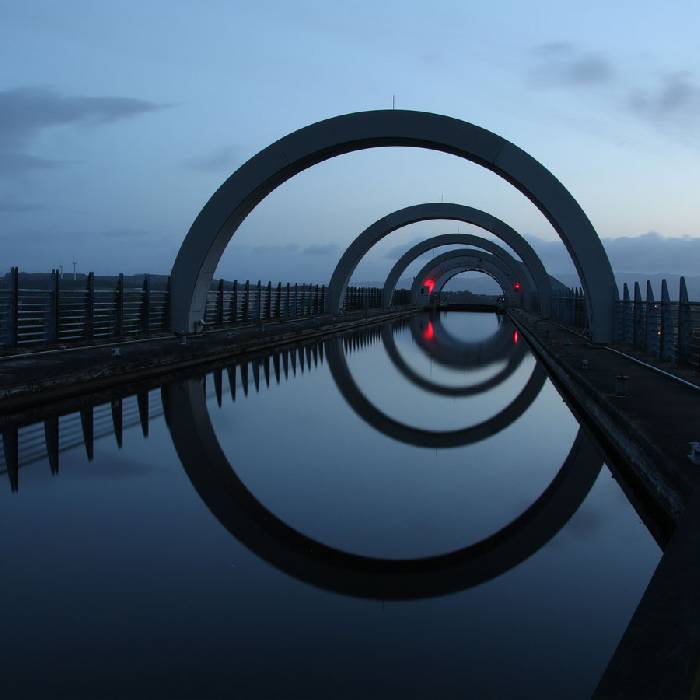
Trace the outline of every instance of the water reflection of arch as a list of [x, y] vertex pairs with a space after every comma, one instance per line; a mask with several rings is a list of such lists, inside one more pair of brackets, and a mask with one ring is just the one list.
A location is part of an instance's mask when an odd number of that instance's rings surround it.
[[[500, 260], [491, 254], [474, 250], [467, 252], [460, 250], [454, 250], [439, 255], [424, 265], [415, 278], [411, 290], [412, 303], [419, 304], [426, 301], [425, 292], [425, 281], [429, 279], [433, 280], [434, 285], [430, 295], [439, 294], [449, 278], [464, 271], [479, 271], [493, 278], [501, 288], [506, 299], [512, 306], [520, 303], [520, 299], [514, 288], [514, 284], [516, 280], [509, 271], [505, 269]], [[534, 293], [530, 288], [529, 292]], [[529, 283], [524, 281], [524, 285]]]
[[505, 429], [523, 415], [538, 395], [547, 377], [546, 372], [540, 364], [536, 364], [528, 381], [511, 403], [494, 416], [473, 426], [449, 431], [436, 431], [413, 427], [392, 418], [373, 405], [362, 392], [355, 381], [348, 366], [342, 346], [338, 338], [330, 338], [326, 345], [326, 359], [336, 386], [343, 397], [357, 415], [374, 428], [388, 437], [403, 443], [419, 447], [440, 448], [451, 448], [479, 442]]
[[582, 503], [600, 471], [602, 464], [601, 455], [581, 428], [578, 433], [567, 459], [553, 480], [537, 500], [513, 521], [493, 534], [473, 544], [447, 553], [415, 559], [385, 559], [353, 554], [325, 545], [292, 528], [262, 505], [237, 476], [221, 448], [210, 421], [202, 380], [187, 380], [170, 386], [164, 391], [167, 421], [177, 453], [194, 487], [211, 512], [228, 531], [250, 550], [280, 570], [300, 580], [340, 594], [377, 599], [410, 599], [436, 596], [460, 591], [487, 581], [516, 566], [540, 549], [561, 529]]
[[445, 386], [424, 377], [413, 369], [404, 359], [397, 347], [391, 327], [387, 324], [382, 329], [382, 339], [386, 352], [395, 368], [414, 385], [430, 393], [441, 396], [464, 397], [478, 395], [498, 386], [509, 378], [521, 364], [526, 354], [526, 347], [524, 343], [513, 346], [511, 354], [504, 367], [491, 377], [475, 384], [466, 386]]
[[[515, 345], [524, 345], [514, 340], [515, 327], [506, 316], [496, 316], [500, 320], [497, 331], [484, 340], [467, 342], [453, 336], [445, 327], [440, 313], [419, 314], [411, 318], [409, 325], [413, 339], [422, 351], [440, 365], [454, 369], [470, 369], [481, 368], [491, 363], [510, 358]], [[464, 312], [446, 312], [459, 314]], [[429, 328], [430, 336], [426, 336]]]

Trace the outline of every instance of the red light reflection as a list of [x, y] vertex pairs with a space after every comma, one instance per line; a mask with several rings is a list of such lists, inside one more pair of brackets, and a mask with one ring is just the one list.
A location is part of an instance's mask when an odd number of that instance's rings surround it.
[[515, 330], [513, 334], [513, 340], [514, 344], [517, 344], [519, 341], [519, 334], [518, 330]]
[[431, 279], [426, 279], [424, 282], [424, 286], [428, 288], [428, 293], [431, 295], [435, 286], [435, 280]]
[[432, 322], [428, 322], [428, 323], [422, 334], [423, 339], [427, 341], [432, 340], [434, 336], [434, 330]]
[[513, 286], [514, 286], [515, 291], [520, 291], [521, 287], [521, 286], [520, 282], [516, 281]]

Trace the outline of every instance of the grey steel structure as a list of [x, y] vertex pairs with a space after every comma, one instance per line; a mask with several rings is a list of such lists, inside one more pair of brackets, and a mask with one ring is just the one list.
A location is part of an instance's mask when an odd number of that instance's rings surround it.
[[[503, 223], [504, 228], [480, 226], [495, 235], [515, 251], [522, 261], [537, 291], [540, 312], [543, 317], [548, 317], [550, 312], [552, 290], [549, 276], [536, 253], [523, 237]], [[485, 239], [469, 234], [442, 234], [428, 239], [418, 244], [402, 255], [391, 270], [384, 285], [382, 299], [384, 308], [390, 306], [393, 292], [401, 276], [410, 263], [422, 254], [440, 246], [453, 245], [472, 245], [495, 253], [492, 242], [488, 241], [489, 247], [480, 245]], [[457, 205], [440, 205], [433, 206], [444, 207], [455, 207], [459, 209], [471, 209]], [[487, 218], [499, 221], [493, 217], [484, 213]], [[472, 242], [472, 238], [479, 242]]]
[[318, 122], [285, 136], [250, 159], [228, 178], [206, 204], [193, 223], [182, 244], [172, 270], [170, 322], [172, 331], [188, 333], [196, 330], [201, 323], [213, 274], [229, 241], [248, 214], [275, 188], [298, 173], [318, 163], [341, 154], [376, 147], [416, 147], [432, 149], [458, 156], [487, 168], [512, 184], [530, 199], [550, 222], [567, 247], [583, 284], [593, 342], [609, 342], [613, 336], [615, 283], [611, 267], [603, 246], [588, 218], [571, 194], [546, 168], [521, 149], [499, 136], [472, 124], [445, 116], [424, 112], [397, 110], [381, 110], [344, 115]]
[[[536, 275], [538, 290], [541, 289], [548, 314], [551, 291], [547, 274], [534, 251], [517, 232], [500, 220], [478, 209], [450, 203], [424, 203], [399, 210], [380, 219], [363, 231], [346, 250], [338, 263], [329, 283], [328, 294], [328, 308], [333, 313], [337, 313], [341, 308], [345, 290], [357, 265], [372, 246], [398, 228], [422, 221], [429, 221], [442, 219], [459, 221], [475, 225], [494, 234], [515, 250], [527, 264], [529, 269], [533, 271], [532, 285]], [[492, 253], [495, 249], [505, 252], [491, 243], [489, 249]]]
[[514, 288], [515, 283], [519, 278], [513, 277], [511, 272], [506, 269], [501, 260], [489, 253], [477, 251], [454, 250], [440, 255], [427, 263], [417, 274], [411, 289], [411, 299], [414, 304], [425, 304], [428, 300], [424, 283], [426, 279], [434, 280], [434, 286], [430, 294], [438, 294], [450, 278], [462, 272], [469, 271], [479, 271], [491, 276], [501, 287], [506, 298], [511, 305], [519, 305], [519, 297]]
[[[495, 243], [472, 234], [443, 234], [419, 243], [404, 254], [390, 271], [382, 291], [382, 303], [385, 308], [390, 306], [394, 289], [402, 273], [409, 264], [426, 252], [442, 246], [458, 244], [487, 251], [500, 260], [515, 279], [522, 275], [524, 306], [533, 309], [537, 304], [539, 292], [526, 266], [518, 261], [506, 251]], [[465, 248], [459, 251], [466, 254], [474, 251], [470, 248]]]

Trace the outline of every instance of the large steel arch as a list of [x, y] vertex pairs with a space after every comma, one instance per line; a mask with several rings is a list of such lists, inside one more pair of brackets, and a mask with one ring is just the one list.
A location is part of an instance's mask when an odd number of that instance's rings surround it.
[[275, 188], [298, 173], [320, 162], [345, 153], [376, 147], [421, 147], [459, 156], [487, 168], [511, 183], [530, 199], [550, 222], [565, 244], [575, 264], [584, 289], [593, 341], [608, 342], [612, 337], [615, 281], [607, 255], [592, 225], [572, 195], [546, 168], [521, 149], [497, 135], [467, 122], [431, 113], [399, 110], [382, 110], [342, 115], [316, 123], [285, 136], [250, 159], [228, 178], [206, 204], [193, 223], [180, 248], [171, 273], [170, 321], [172, 331], [191, 332], [202, 322], [213, 274], [227, 244], [245, 217]]
[[[471, 234], [443, 234], [428, 239], [416, 245], [401, 256], [389, 273], [385, 282], [382, 295], [382, 303], [385, 308], [390, 306], [394, 289], [404, 271], [412, 262], [425, 253], [442, 246], [451, 245], [469, 245], [481, 248], [497, 255], [503, 249], [490, 241]], [[551, 303], [551, 286], [549, 277], [539, 258], [523, 238], [513, 230], [503, 224], [515, 237], [509, 235], [498, 236], [518, 254], [523, 261], [527, 273], [531, 278], [536, 289], [541, 314], [546, 317], [549, 315]], [[459, 207], [459, 205], [445, 205], [451, 207]]]
[[411, 289], [411, 298], [414, 303], [421, 303], [427, 301], [425, 298], [421, 299], [426, 279], [432, 279], [435, 283], [432, 293], [439, 293], [448, 279], [443, 279], [447, 274], [451, 277], [465, 271], [480, 271], [492, 277], [503, 288], [504, 296], [514, 304], [518, 302], [513, 288], [514, 282], [518, 279], [512, 277], [499, 260], [490, 254], [477, 251], [466, 252], [462, 250], [455, 250], [442, 254], [425, 264], [416, 276]]

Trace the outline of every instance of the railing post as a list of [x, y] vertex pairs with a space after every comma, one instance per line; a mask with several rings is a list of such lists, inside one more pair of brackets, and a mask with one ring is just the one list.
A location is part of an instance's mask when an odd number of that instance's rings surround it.
[[297, 317], [298, 309], [298, 285], [296, 282], [294, 285], [294, 299], [293, 304], [292, 317], [295, 318]]
[[673, 332], [673, 322], [671, 308], [670, 298], [666, 279], [663, 279], [661, 289], [661, 319], [660, 328], [661, 332], [660, 341], [660, 356], [663, 361], [668, 361], [672, 362], [675, 358], [675, 352]]
[[262, 320], [262, 292], [261, 281], [259, 280], [257, 284], [256, 291], [256, 307], [255, 320], [259, 321]]
[[267, 287], [265, 305], [265, 317], [268, 321], [272, 319], [272, 284], [269, 279]]
[[643, 318], [643, 311], [641, 293], [639, 283], [635, 281], [634, 286], [633, 317], [633, 345], [635, 348], [639, 348], [643, 347], [643, 333], [644, 329]]
[[94, 338], [94, 326], [95, 304], [94, 272], [89, 272], [86, 279], [86, 286], [85, 307], [84, 312], [85, 316], [84, 325], [84, 336], [88, 339]]
[[55, 269], [51, 272], [50, 283], [50, 289], [46, 320], [46, 340], [49, 344], [58, 342], [59, 337], [60, 311], [60, 275], [59, 270]]
[[623, 310], [623, 342], [627, 345], [633, 345], [634, 341], [634, 332], [633, 311], [629, 290], [627, 283], [623, 283]]
[[123, 273], [119, 273], [115, 294], [115, 336], [120, 337], [123, 335], [124, 307], [124, 277]]
[[623, 306], [621, 305], [617, 283], [615, 283], [613, 292], [614, 308], [614, 342], [618, 343], [622, 342], [624, 330], [623, 319]]
[[278, 283], [276, 290], [275, 314], [275, 318], [280, 319], [281, 317], [281, 309], [282, 287], [281, 282]]
[[570, 288], [569, 305], [569, 325], [573, 326], [575, 322], [575, 309], [576, 305], [575, 298], [576, 293], [574, 288]]
[[141, 329], [142, 333], [146, 334], [150, 333], [150, 278], [148, 274], [145, 274], [144, 277], [142, 289], [141, 316]]
[[250, 285], [249, 280], [246, 280], [244, 287], [244, 293], [242, 313], [242, 320], [247, 323], [249, 316], [249, 311], [250, 289]]
[[320, 302], [319, 313], [324, 315], [325, 311], [326, 289], [325, 285], [321, 285], [320, 296]]
[[238, 320], [238, 281], [234, 279], [233, 285], [233, 289], [231, 301], [231, 311], [230, 315], [231, 323], [235, 324]]
[[286, 283], [286, 297], [285, 314], [287, 319], [291, 319], [291, 288], [290, 283]]
[[170, 329], [170, 319], [171, 297], [171, 278], [170, 274], [167, 278], [165, 287], [164, 310], [164, 330], [169, 331]]
[[652, 287], [650, 281], [647, 279], [646, 288], [646, 306], [645, 350], [652, 353], [658, 357], [659, 351], [659, 338], [658, 309], [655, 301]]
[[689, 362], [691, 333], [692, 329], [691, 322], [691, 313], [685, 279], [682, 275], [680, 279], [679, 292], [678, 317], [677, 322], [678, 331], [677, 344], [677, 362], [680, 364], [685, 364]]
[[16, 348], [18, 344], [19, 318], [19, 276], [18, 267], [14, 266], [10, 271], [9, 305], [8, 310], [8, 324], [7, 343], [10, 348]]
[[216, 323], [219, 325], [223, 325], [224, 321], [224, 287], [225, 283], [223, 277], [219, 281], [217, 290], [216, 319]]

